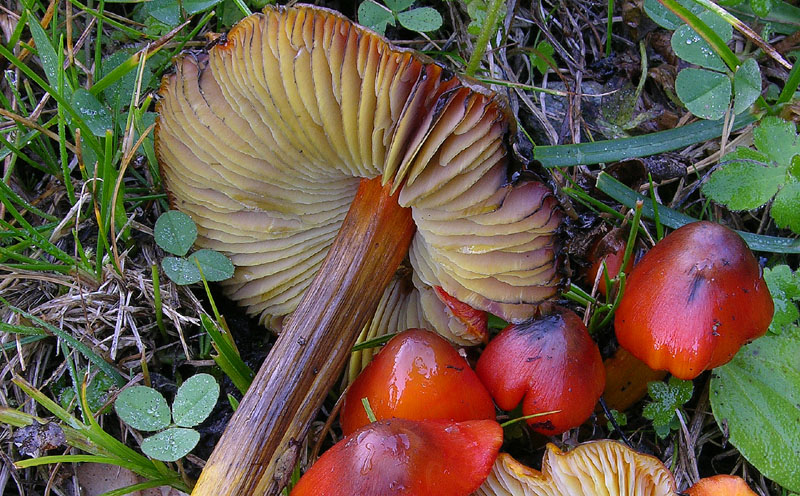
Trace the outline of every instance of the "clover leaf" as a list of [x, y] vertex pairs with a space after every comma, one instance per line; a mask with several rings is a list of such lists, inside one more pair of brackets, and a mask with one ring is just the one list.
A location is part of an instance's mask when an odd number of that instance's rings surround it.
[[677, 76], [675, 83], [675, 92], [680, 100], [692, 114], [705, 119], [721, 119], [730, 107], [733, 96], [733, 114], [739, 114], [748, 110], [761, 95], [762, 83], [760, 68], [756, 60], [751, 58], [731, 68], [706, 40], [713, 36], [717, 37], [724, 44], [732, 39], [732, 25], [717, 13], [704, 8], [691, 0], [677, 0], [679, 4], [697, 16], [691, 25], [686, 23], [674, 13], [656, 0], [645, 0], [644, 5], [645, 10], [652, 19], [661, 26], [674, 31], [671, 40], [671, 46], [675, 54], [685, 61], [696, 66], [682, 69]]
[[167, 427], [170, 422], [170, 409], [165, 399], [157, 390], [144, 386], [133, 386], [121, 392], [115, 402], [115, 408], [119, 417], [127, 424], [135, 429], [143, 431], [156, 431]]
[[643, 416], [653, 421], [654, 427], [658, 436], [662, 438], [666, 437], [672, 429], [677, 428], [676, 410], [691, 399], [694, 384], [690, 381], [686, 381], [671, 377], [668, 383], [657, 381], [648, 383], [648, 392], [653, 401], [647, 404], [643, 411]]
[[193, 220], [186, 214], [182, 212], [174, 210], [170, 210], [159, 216], [156, 222], [154, 230], [154, 237], [157, 244], [164, 250], [178, 256], [184, 256], [192, 246], [197, 237], [197, 229]]
[[383, 35], [388, 25], [394, 26], [398, 21], [403, 28], [421, 33], [437, 30], [442, 26], [443, 21], [440, 12], [430, 7], [421, 7], [408, 10], [415, 0], [384, 0], [385, 6], [371, 0], [364, 0], [358, 7], [358, 19], [361, 24]]
[[[171, 409], [162, 395], [157, 391], [147, 386], [134, 386], [123, 391], [116, 400], [115, 407], [120, 419], [130, 426], [138, 430], [147, 432], [160, 431], [142, 441], [141, 448], [146, 455], [157, 460], [173, 462], [188, 454], [198, 443], [200, 435], [196, 430], [189, 428], [198, 425], [208, 417], [216, 404], [220, 390], [218, 383], [211, 375], [201, 373], [188, 378], [179, 388]], [[170, 415], [174, 423], [170, 423]]]
[[197, 237], [197, 228], [190, 216], [178, 211], [170, 210], [161, 215], [156, 222], [154, 230], [154, 237], [159, 247], [166, 251], [175, 255], [166, 257], [162, 261], [162, 267], [166, 275], [174, 282], [179, 285], [186, 285], [198, 282], [203, 279], [214, 282], [225, 280], [233, 276], [234, 270], [232, 262], [224, 255], [214, 250], [202, 249], [191, 254], [188, 258], [184, 258], [194, 243]]
[[719, 169], [713, 173], [703, 188], [703, 192], [714, 201], [724, 205], [732, 210], [751, 210], [761, 207], [774, 198], [770, 213], [778, 226], [800, 233], [800, 139], [797, 134], [795, 124], [776, 117], [766, 117], [754, 132], [754, 149], [740, 147], [722, 158]]

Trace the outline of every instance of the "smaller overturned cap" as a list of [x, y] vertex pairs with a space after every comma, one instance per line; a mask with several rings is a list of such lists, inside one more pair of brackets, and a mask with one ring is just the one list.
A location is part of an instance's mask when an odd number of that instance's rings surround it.
[[673, 475], [656, 457], [639, 453], [618, 442], [610, 440], [602, 440], [585, 443], [568, 452], [563, 452], [552, 444], [548, 444], [543, 460], [541, 472], [522, 465], [507, 453], [500, 454], [488, 478], [474, 495], [478, 496], [567, 496], [582, 495], [605, 496], [677, 496]]

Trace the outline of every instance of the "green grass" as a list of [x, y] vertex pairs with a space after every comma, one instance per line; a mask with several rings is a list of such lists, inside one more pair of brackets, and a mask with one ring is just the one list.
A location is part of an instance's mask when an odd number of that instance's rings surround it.
[[[198, 46], [198, 34], [212, 24], [222, 30], [251, 10], [240, 0], [200, 4], [188, 2], [161, 2], [164, 12], [152, 11], [150, 4], [95, 1], [48, 4], [35, 0], [23, 0], [14, 31], [0, 48], [4, 92], [0, 90], [0, 158], [4, 164], [0, 187], [0, 275], [7, 275], [2, 308], [0, 335], [10, 337], [1, 344], [5, 355], [20, 362], [23, 374], [28, 353], [16, 353], [41, 342], [61, 342], [58, 348], [79, 404], [59, 405], [45, 391], [18, 375], [12, 385], [60, 420], [70, 446], [88, 454], [63, 454], [19, 461], [18, 469], [53, 463], [100, 462], [125, 467], [144, 477], [146, 482], [110, 494], [166, 485], [188, 492], [188, 482], [178, 467], [152, 461], [102, 428], [88, 408], [79, 370], [101, 370], [117, 388], [125, 386], [134, 374], [111, 356], [119, 345], [109, 342], [111, 330], [117, 340], [119, 331], [90, 316], [113, 312], [122, 320], [120, 302], [109, 301], [102, 293], [114, 287], [129, 292], [119, 282], [138, 273], [129, 255], [136, 247], [132, 225], [167, 207], [153, 147], [154, 95], [163, 73], [171, 68], [171, 59], [189, 45]], [[82, 315], [73, 326], [69, 307], [61, 308], [61, 320], [27, 310], [31, 300], [47, 305], [36, 284], [53, 284], [57, 302], [75, 293]], [[171, 349], [178, 337], [164, 313], [176, 304], [163, 301], [156, 272], [147, 271], [144, 280], [153, 282], [154, 303], [159, 339]], [[38, 420], [8, 407], [0, 412], [0, 421], [18, 427]], [[238, 353], [226, 358], [243, 370]], [[149, 378], [147, 360], [141, 359], [142, 370]], [[147, 312], [134, 308], [136, 318]], [[53, 362], [42, 362], [49, 370]], [[13, 387], [7, 380], [2, 387]]]

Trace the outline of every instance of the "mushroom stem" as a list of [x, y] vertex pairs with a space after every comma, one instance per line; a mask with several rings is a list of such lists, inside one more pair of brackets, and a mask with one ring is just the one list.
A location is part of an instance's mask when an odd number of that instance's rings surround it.
[[339, 232], [314, 280], [276, 342], [228, 425], [204, 469], [193, 492], [193, 496], [254, 495], [276, 495], [285, 486], [298, 458], [303, 439], [326, 394], [338, 378], [358, 334], [374, 312], [385, 287], [406, 255], [415, 230], [410, 209], [398, 206], [397, 195], [390, 195], [391, 183], [382, 186], [380, 177], [362, 181]]

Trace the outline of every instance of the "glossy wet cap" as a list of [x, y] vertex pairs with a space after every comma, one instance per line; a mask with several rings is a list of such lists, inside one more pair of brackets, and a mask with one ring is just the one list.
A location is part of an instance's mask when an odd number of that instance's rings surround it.
[[486, 478], [498, 454], [503, 438], [502, 428], [497, 422], [490, 420], [460, 422], [440, 421], [416, 421], [396, 419], [376, 422], [356, 431], [332, 447], [306, 472], [291, 492], [291, 496], [352, 496], [356, 495], [407, 496], [467, 496], [477, 489]]
[[704, 371], [724, 364], [731, 360], [742, 345], [766, 333], [773, 316], [773, 302], [760, 267], [753, 254], [739, 235], [730, 229], [719, 224], [704, 221], [688, 224], [673, 232], [658, 243], [642, 258], [629, 275], [623, 297], [615, 315], [615, 329], [619, 344], [655, 370], [667, 370], [679, 379], [692, 379]]
[[560, 307], [555, 307], [552, 313], [527, 323], [510, 325], [491, 341], [480, 357], [476, 367], [476, 372], [489, 391], [498, 406], [505, 410], [513, 410], [521, 401], [523, 416], [552, 411], [560, 412], [526, 420], [533, 429], [545, 435], [555, 435], [582, 424], [592, 413], [605, 385], [605, 371], [599, 349], [588, 333], [581, 319], [573, 311]]
[[489, 394], [467, 362], [448, 342], [437, 334], [423, 329], [414, 329], [403, 332], [391, 339], [348, 389], [340, 412], [340, 424], [345, 435], [369, 423], [361, 398], [367, 398], [376, 418], [382, 420], [394, 417], [416, 420], [437, 419], [459, 421], [495, 418], [495, 408]]

